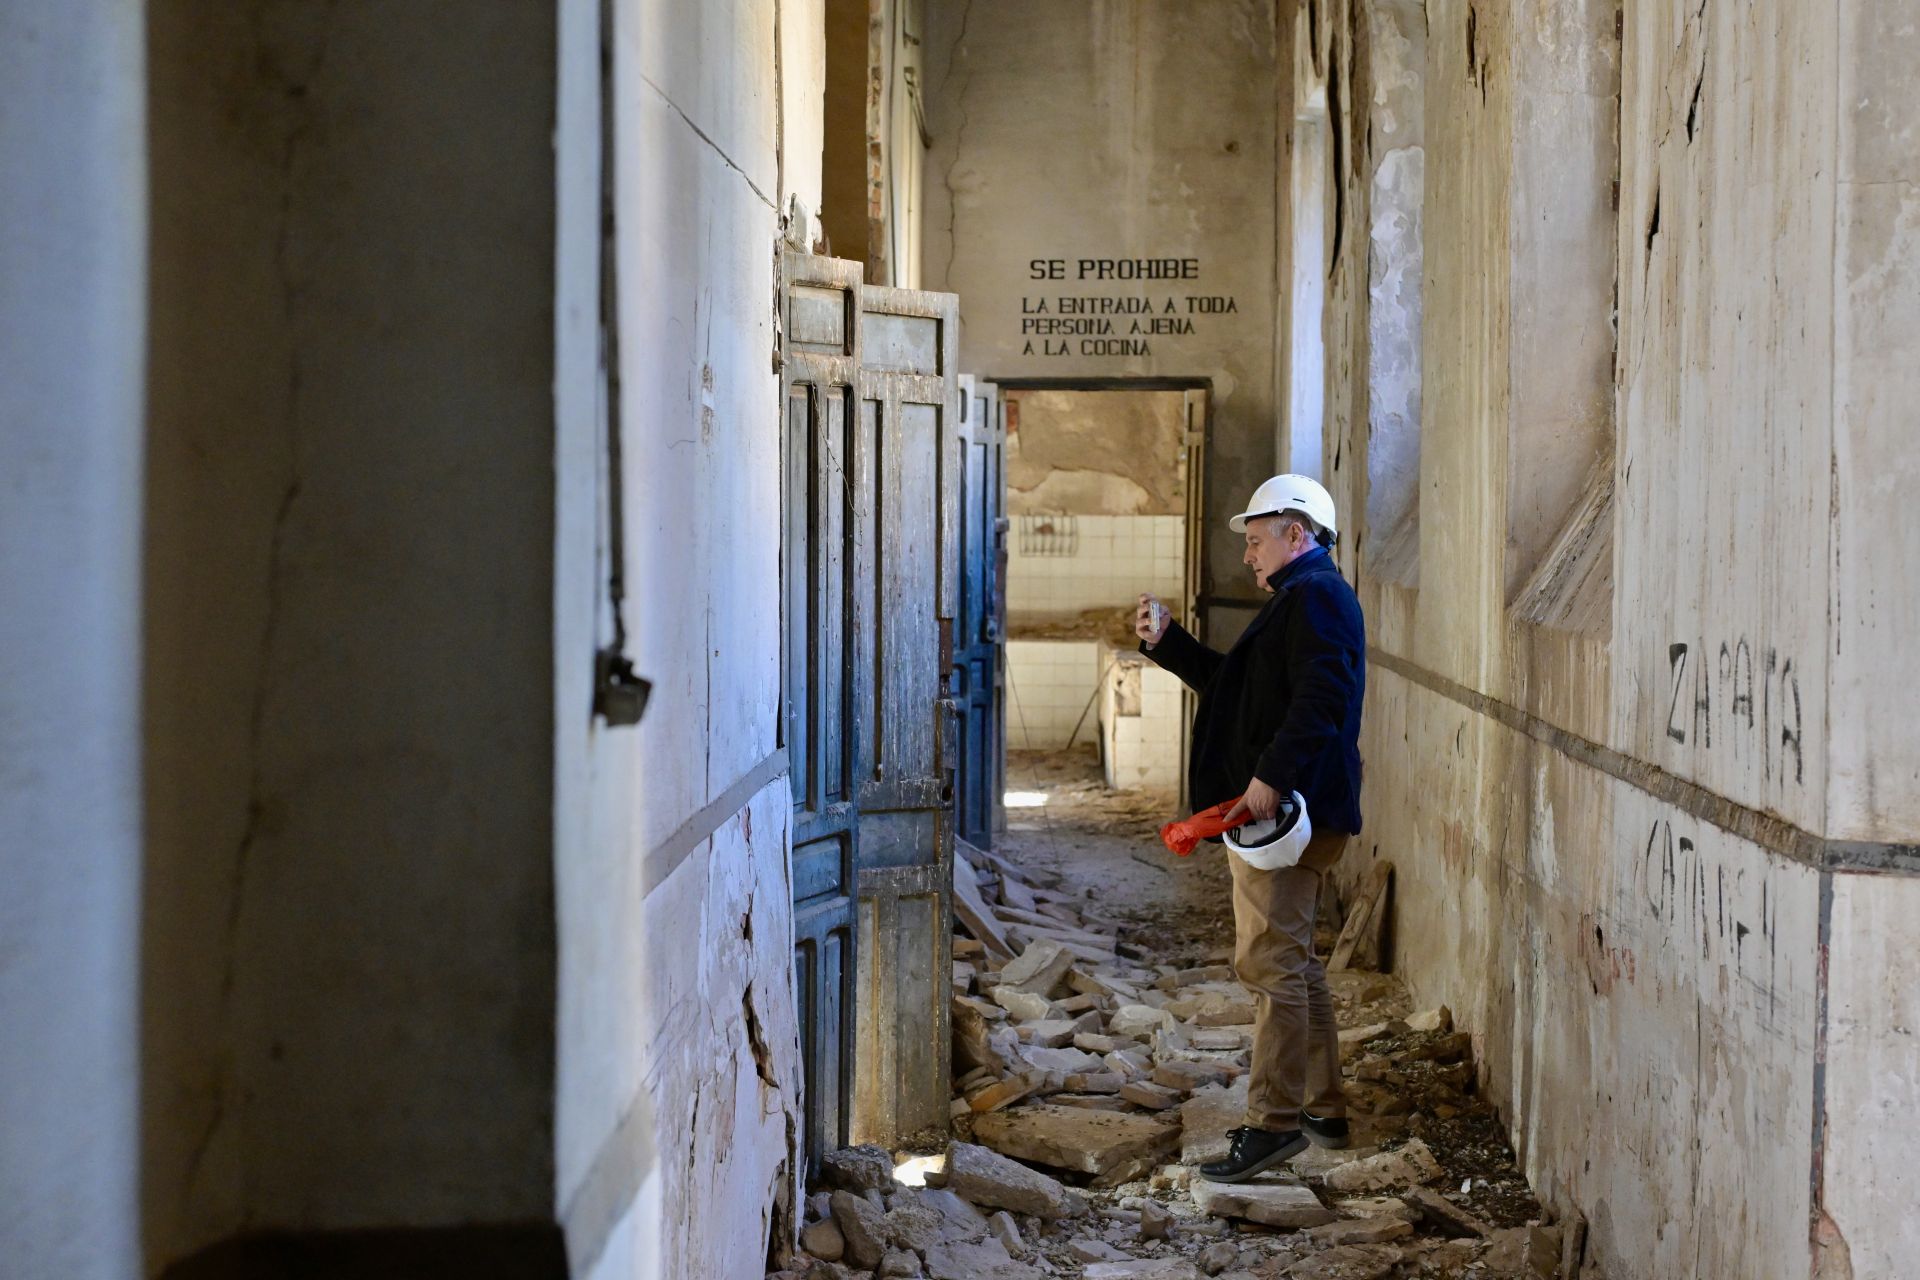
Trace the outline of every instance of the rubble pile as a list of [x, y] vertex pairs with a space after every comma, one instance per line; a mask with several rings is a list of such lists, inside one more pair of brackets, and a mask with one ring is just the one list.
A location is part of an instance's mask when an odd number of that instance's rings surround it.
[[1443, 1008], [1413, 1013], [1396, 978], [1354, 970], [1332, 974], [1354, 1141], [1345, 1151], [1314, 1149], [1247, 1183], [1227, 1186], [1199, 1178], [1196, 1166], [1221, 1154], [1244, 1112], [1255, 1006], [1221, 956], [1158, 958], [1128, 940], [1126, 928], [1058, 876], [961, 844], [956, 859], [956, 915], [964, 931], [952, 941], [953, 1137], [942, 1150], [898, 1153], [927, 1185], [910, 1186], [880, 1170], [896, 1156], [876, 1147], [836, 1153], [825, 1163], [822, 1188], [808, 1199], [801, 1248], [777, 1280], [926, 1276], [936, 1280], [1194, 1280], [1205, 1275], [1237, 1280], [1385, 1280], [1389, 1277], [1550, 1279], [1578, 1276], [1584, 1231], [1576, 1221], [1550, 1225], [1517, 1171], [1497, 1117], [1476, 1095], [1472, 1043]]

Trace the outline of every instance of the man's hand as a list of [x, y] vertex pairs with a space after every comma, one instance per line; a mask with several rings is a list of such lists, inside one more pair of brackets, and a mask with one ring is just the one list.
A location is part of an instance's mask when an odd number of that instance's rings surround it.
[[1265, 820], [1273, 818], [1277, 812], [1281, 798], [1281, 793], [1255, 776], [1249, 783], [1244, 796], [1227, 815], [1227, 821], [1233, 822], [1245, 817], [1255, 820]]
[[1135, 622], [1135, 634], [1150, 647], [1158, 643], [1165, 633], [1171, 621], [1171, 614], [1156, 597], [1144, 593], [1139, 596]]

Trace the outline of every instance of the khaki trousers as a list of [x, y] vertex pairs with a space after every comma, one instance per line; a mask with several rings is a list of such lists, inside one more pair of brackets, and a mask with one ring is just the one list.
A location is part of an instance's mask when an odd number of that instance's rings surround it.
[[1323, 875], [1337, 861], [1350, 837], [1342, 833], [1315, 834], [1297, 866], [1269, 872], [1253, 869], [1229, 850], [1236, 932], [1234, 970], [1255, 1000], [1256, 1017], [1245, 1125], [1268, 1130], [1298, 1129], [1302, 1108], [1319, 1118], [1345, 1117], [1347, 1104], [1341, 1088], [1337, 1030], [1324, 967], [1313, 951], [1313, 932]]

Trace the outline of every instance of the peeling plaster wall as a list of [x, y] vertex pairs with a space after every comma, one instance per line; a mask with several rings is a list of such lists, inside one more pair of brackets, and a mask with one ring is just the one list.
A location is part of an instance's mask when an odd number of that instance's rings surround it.
[[[1629, 4], [1619, 53], [1606, 6], [1509, 7], [1429, 0], [1418, 591], [1371, 570], [1372, 527], [1347, 547], [1377, 648], [1369, 685], [1365, 851], [1339, 870], [1349, 884], [1378, 856], [1396, 862], [1397, 964], [1425, 1000], [1448, 1002], [1481, 1043], [1485, 1090], [1501, 1105], [1536, 1189], [1591, 1220], [1590, 1254], [1610, 1276], [1896, 1274], [1912, 1255], [1911, 1175], [1884, 1138], [1920, 1124], [1902, 958], [1916, 946], [1909, 880], [1818, 869], [1795, 851], [1892, 857], [1825, 840], [1914, 841], [1920, 784], [1911, 732], [1913, 599], [1898, 565], [1920, 554], [1920, 529], [1889, 505], [1913, 462], [1897, 405], [1910, 405], [1920, 293], [1913, 288], [1912, 99], [1913, 18], [1861, 7]], [[1330, 406], [1366, 397], [1355, 293], [1336, 271], [1328, 307]], [[1357, 29], [1355, 5], [1329, 5], [1330, 64], [1379, 70]], [[1609, 66], [1619, 66], [1619, 217], [1610, 255], [1592, 252], [1613, 178]], [[1618, 362], [1607, 330], [1618, 276]], [[1503, 607], [1524, 580], [1525, 613]]]
[[[926, 285], [962, 296], [961, 368], [995, 377], [1103, 378], [1169, 376], [1210, 378], [1214, 395], [1206, 484], [1208, 551], [1214, 592], [1250, 599], [1256, 594], [1239, 562], [1244, 549], [1225, 522], [1275, 466], [1274, 332], [1275, 31], [1271, 5], [1238, 0], [1172, 6], [1133, 0], [1042, 6], [1016, 0], [975, 0], [933, 7], [928, 27], [929, 109], [935, 144], [928, 157]], [[1233, 314], [1193, 314], [1193, 335], [1148, 338], [1151, 355], [1085, 354], [1074, 335], [1065, 356], [1024, 355], [1023, 298], [1065, 294], [1123, 297], [1232, 296]], [[1126, 283], [1076, 280], [1072, 274], [1082, 258], [1198, 257], [1197, 281]], [[1031, 258], [1064, 258], [1069, 276], [1052, 282], [1029, 279]]]
[[[800, 1082], [787, 860], [789, 793], [776, 737], [779, 693], [780, 382], [773, 369], [776, 248], [789, 195], [810, 211], [820, 208], [825, 14], [820, 0], [731, 0], [693, 7], [653, 3], [616, 7], [618, 298], [630, 652], [653, 695], [639, 727], [610, 730], [590, 717], [592, 653], [612, 634], [605, 587], [604, 450], [596, 389], [599, 243], [597, 58], [569, 58], [562, 79], [559, 360], [562, 365], [557, 596], [557, 865], [560, 939], [556, 1199], [576, 1276], [752, 1278], [763, 1274], [779, 1201], [792, 1196]], [[562, 38], [585, 47], [599, 38], [594, 0], [566, 0]]]

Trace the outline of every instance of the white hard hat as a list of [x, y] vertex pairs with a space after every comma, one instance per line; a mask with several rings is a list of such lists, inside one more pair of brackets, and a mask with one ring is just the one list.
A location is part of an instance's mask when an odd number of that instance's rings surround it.
[[1249, 520], [1292, 510], [1302, 513], [1330, 535], [1337, 537], [1336, 513], [1332, 497], [1319, 482], [1305, 475], [1285, 474], [1270, 478], [1256, 489], [1245, 511], [1229, 519], [1229, 527], [1236, 533], [1243, 533]]
[[1313, 833], [1304, 800], [1297, 791], [1281, 800], [1274, 818], [1245, 823], [1226, 832], [1224, 838], [1225, 845], [1249, 865], [1260, 870], [1276, 870], [1296, 865]]

